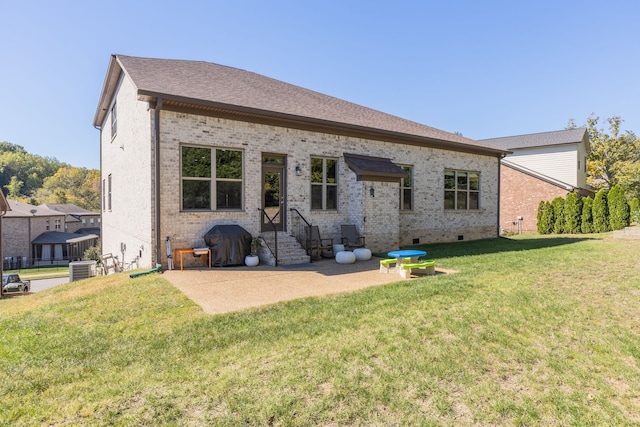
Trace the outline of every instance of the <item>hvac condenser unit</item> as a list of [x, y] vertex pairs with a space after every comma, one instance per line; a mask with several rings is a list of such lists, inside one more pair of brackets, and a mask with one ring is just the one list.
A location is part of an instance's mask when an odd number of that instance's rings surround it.
[[96, 276], [97, 272], [96, 261], [78, 261], [69, 263], [69, 282], [85, 279]]

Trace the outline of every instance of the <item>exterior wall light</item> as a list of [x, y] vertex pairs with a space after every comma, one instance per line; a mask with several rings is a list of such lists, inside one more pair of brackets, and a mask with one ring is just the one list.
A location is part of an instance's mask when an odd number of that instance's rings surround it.
[[296, 164], [295, 168], [295, 172], [296, 176], [301, 176], [302, 172], [301, 168], [299, 164]]
[[373, 186], [372, 185], [369, 189], [370, 197], [375, 197], [375, 190]]

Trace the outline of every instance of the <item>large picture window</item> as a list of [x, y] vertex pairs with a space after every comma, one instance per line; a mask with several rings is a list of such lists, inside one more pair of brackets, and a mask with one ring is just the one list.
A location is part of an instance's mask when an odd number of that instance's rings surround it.
[[402, 166], [406, 173], [406, 175], [400, 182], [400, 210], [412, 210], [412, 190], [413, 186], [412, 171], [412, 166]]
[[182, 210], [242, 210], [243, 166], [243, 152], [238, 150], [214, 149], [201, 147], [183, 146], [181, 162], [182, 196]]
[[311, 209], [324, 210], [337, 210], [337, 195], [338, 191], [337, 172], [337, 160], [328, 158], [311, 157]]
[[445, 170], [444, 175], [444, 208], [448, 210], [475, 210], [480, 208], [479, 201], [480, 197], [480, 184], [479, 173], [477, 172], [450, 170]]

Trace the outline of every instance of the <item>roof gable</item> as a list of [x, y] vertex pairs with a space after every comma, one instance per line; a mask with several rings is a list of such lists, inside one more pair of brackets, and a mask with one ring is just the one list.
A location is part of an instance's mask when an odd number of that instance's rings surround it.
[[113, 55], [94, 120], [95, 127], [102, 125], [121, 74], [126, 73], [136, 87], [139, 99], [151, 102], [161, 98], [164, 104], [172, 102], [192, 106], [215, 108], [244, 115], [255, 114], [273, 118], [286, 119], [290, 122], [320, 124], [337, 133], [349, 131], [367, 132], [378, 135], [379, 139], [405, 138], [410, 143], [420, 145], [432, 143], [443, 149], [475, 152], [487, 155], [500, 156], [504, 154], [504, 150], [461, 136], [401, 118], [251, 72], [207, 62], [133, 57], [121, 55]]

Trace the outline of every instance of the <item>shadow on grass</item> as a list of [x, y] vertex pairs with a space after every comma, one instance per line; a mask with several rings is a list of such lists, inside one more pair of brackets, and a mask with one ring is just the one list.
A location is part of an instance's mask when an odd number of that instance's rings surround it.
[[[563, 236], [561, 237], [537, 238], [513, 239], [504, 237], [470, 241], [442, 243], [424, 244], [409, 246], [403, 246], [402, 249], [414, 249], [425, 250], [428, 254], [425, 258], [436, 257], [441, 258], [448, 257], [467, 256], [497, 253], [534, 250], [573, 244], [583, 241], [594, 239], [587, 237], [571, 237]], [[385, 253], [375, 253], [376, 257], [389, 258]]]

